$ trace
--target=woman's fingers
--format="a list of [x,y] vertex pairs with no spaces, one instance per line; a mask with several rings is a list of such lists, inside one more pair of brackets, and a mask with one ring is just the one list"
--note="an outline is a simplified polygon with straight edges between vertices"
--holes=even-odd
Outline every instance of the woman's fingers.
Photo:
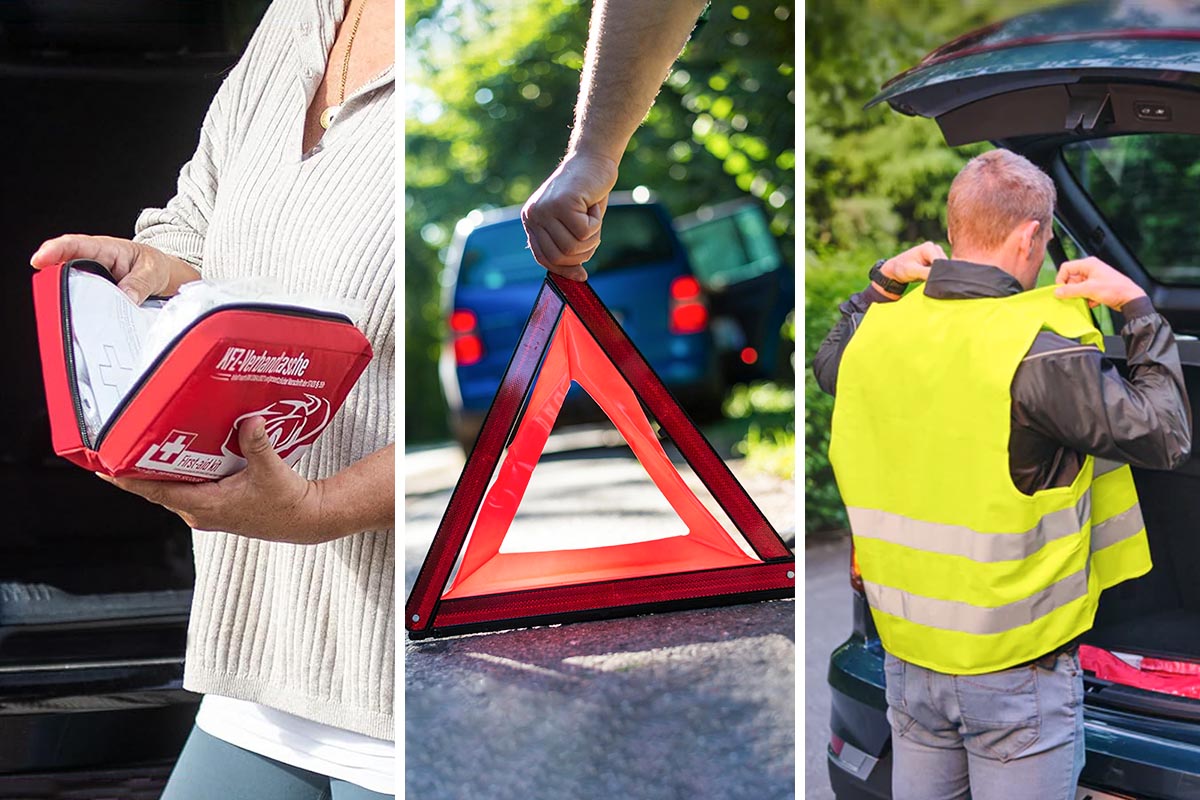
[[88,259],[103,265],[118,282],[118,287],[128,295],[133,302],[140,305],[150,296],[161,293],[167,289],[170,281],[170,268],[157,251],[125,239],[113,237],[70,234],[48,240],[41,245],[31,258],[32,267],[41,269],[76,259]]
[[119,280],[118,286],[135,304],[140,305],[152,295],[161,291],[163,287],[156,285],[156,281],[152,278],[150,270],[132,270],[123,278]]
[[68,234],[48,240],[41,245],[31,258],[31,264],[34,268],[41,269],[79,258],[93,260],[105,266],[116,278],[121,279],[128,273],[136,259],[136,249],[131,241],[116,238],[75,234]]

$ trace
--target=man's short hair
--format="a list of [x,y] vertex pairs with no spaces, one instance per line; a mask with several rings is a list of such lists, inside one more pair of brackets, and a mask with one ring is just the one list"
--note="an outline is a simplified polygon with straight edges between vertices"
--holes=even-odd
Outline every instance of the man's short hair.
[[989,250],[999,247],[1015,228],[1031,219],[1041,223],[1039,234],[1045,242],[1050,235],[1056,196],[1055,187],[1049,176],[1024,157],[1004,149],[996,149],[975,157],[966,164],[952,182],[947,205],[947,226],[953,245]]

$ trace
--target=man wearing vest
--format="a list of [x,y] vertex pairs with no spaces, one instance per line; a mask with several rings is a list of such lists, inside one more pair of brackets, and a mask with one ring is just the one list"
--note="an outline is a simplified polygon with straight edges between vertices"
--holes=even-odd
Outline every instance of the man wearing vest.
[[[1076,642],[1091,626],[1101,590],[1148,572],[1152,562],[1129,465],[1169,470],[1188,458],[1192,420],[1172,329],[1137,284],[1094,257],[1062,264],[1055,287],[1033,290],[1051,233],[1055,191],[1051,180],[1027,159],[996,149],[970,161],[952,182],[946,221],[953,258],[929,242],[875,265],[869,286],[841,306],[842,318],[822,346],[812,366],[820,386],[836,396],[829,454],[851,523],[856,556],[874,621],[886,652],[886,692],[893,737],[893,795],[896,800],[1073,800],[1084,757],[1082,683]],[[1102,353],[1103,340],[1087,309],[1101,304],[1121,312],[1130,378],[1124,379]]]

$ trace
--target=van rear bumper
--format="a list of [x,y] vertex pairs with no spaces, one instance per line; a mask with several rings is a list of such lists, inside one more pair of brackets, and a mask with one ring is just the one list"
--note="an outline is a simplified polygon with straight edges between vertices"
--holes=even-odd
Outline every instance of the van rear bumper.
[[[1089,693],[1099,692],[1085,701],[1086,762],[1080,783],[1110,793],[1165,800],[1200,800],[1200,722],[1138,713],[1099,705],[1105,691],[1088,679]],[[827,745],[827,759],[831,785],[840,800],[886,800],[890,799],[891,733],[886,717],[886,700],[884,692],[883,652],[877,640],[854,636],[834,651],[830,663],[831,712],[830,731],[852,748],[837,757]]]

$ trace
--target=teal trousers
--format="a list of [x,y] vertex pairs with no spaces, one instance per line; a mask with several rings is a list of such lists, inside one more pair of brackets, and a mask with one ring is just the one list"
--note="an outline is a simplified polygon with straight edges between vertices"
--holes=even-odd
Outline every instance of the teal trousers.
[[295,767],[243,749],[216,738],[194,727],[175,766],[161,800],[299,800],[384,800],[391,796],[371,791],[354,784]]

